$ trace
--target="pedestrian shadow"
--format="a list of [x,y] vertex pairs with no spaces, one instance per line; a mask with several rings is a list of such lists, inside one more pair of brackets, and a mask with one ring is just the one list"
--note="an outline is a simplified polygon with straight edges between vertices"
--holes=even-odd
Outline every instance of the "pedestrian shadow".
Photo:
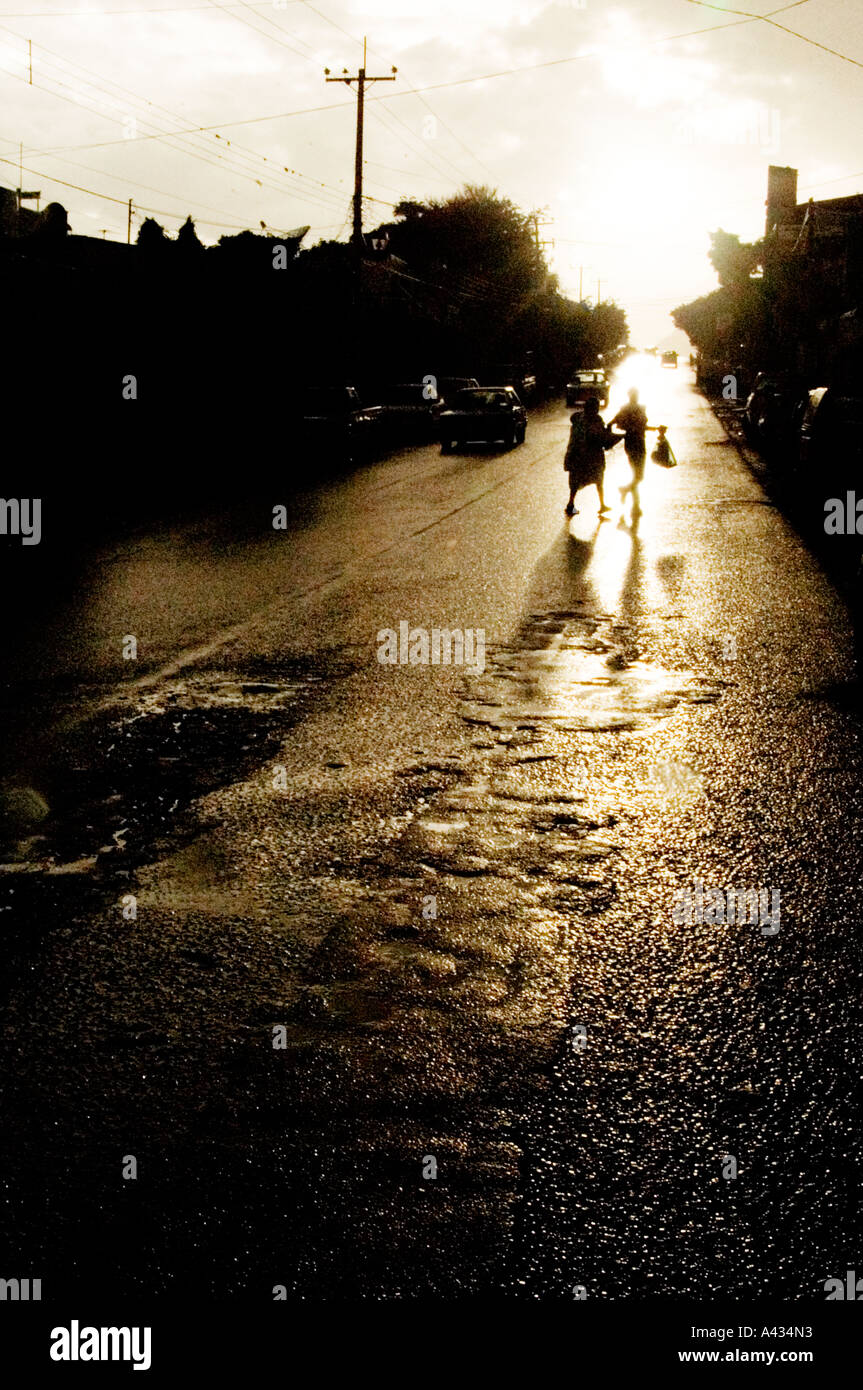
[[[614,615],[627,624],[635,623],[647,608],[644,547],[638,532],[639,518],[631,522],[621,520],[616,531],[617,543],[604,524],[598,520],[590,536],[582,537],[573,534],[568,526],[564,527],[532,571],[524,596],[525,622],[539,615],[560,616],[571,612],[587,616]],[[599,551],[597,543],[602,536],[603,552]]]
[[655,569],[667,596],[670,601],[676,603],[680,597],[685,576],[687,561],[686,556],[678,553],[668,553],[658,557],[655,563]]
[[622,528],[629,534],[630,548],[621,583],[619,610],[621,619],[630,627],[634,626],[647,610],[644,546],[638,531],[638,518],[629,525],[624,524]]
[[568,524],[561,529],[551,546],[539,560],[532,573],[525,594],[525,607],[528,613],[557,612],[574,608],[592,609],[597,607],[597,594],[587,575],[601,524],[597,522],[592,534],[585,538],[572,535]]

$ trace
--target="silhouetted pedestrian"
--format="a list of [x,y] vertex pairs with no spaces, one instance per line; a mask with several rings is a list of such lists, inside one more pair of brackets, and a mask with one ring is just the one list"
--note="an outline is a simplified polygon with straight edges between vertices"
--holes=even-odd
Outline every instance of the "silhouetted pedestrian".
[[623,502],[628,492],[633,494],[633,515],[639,515],[641,510],[638,488],[643,478],[646,459],[646,448],[647,412],[639,402],[639,392],[633,388],[628,392],[628,404],[621,408],[610,424],[624,430],[624,448],[632,469],[632,478],[629,484],[619,490]]
[[599,413],[599,405],[595,397],[590,397],[585,401],[584,410],[574,412],[571,418],[571,430],[563,467],[568,472],[570,489],[569,498],[565,511],[569,517],[577,512],[574,503],[576,493],[585,486],[595,485],[599,496],[600,514],[610,510],[605,503],[603,485],[605,462],[604,451],[607,441],[608,430]]

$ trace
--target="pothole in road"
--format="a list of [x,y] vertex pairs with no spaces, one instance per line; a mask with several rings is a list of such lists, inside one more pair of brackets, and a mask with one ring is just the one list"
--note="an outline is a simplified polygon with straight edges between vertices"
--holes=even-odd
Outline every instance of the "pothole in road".
[[309,683],[308,679],[276,682],[259,680],[245,680],[209,674],[195,679],[181,679],[160,685],[158,689],[144,691],[139,698],[137,713],[131,719],[150,718],[159,715],[167,715],[172,711],[246,709],[257,714],[278,711],[291,706]]
[[292,674],[273,680],[243,679],[229,672],[206,672],[138,693],[134,706],[105,716],[98,724],[82,727],[63,747],[62,756],[38,771],[39,818],[21,816],[1,828],[0,851],[7,874],[86,875],[96,868],[128,867],[145,862],[160,838],[173,831],[191,802],[260,768],[275,755],[288,728],[295,722],[312,679]]

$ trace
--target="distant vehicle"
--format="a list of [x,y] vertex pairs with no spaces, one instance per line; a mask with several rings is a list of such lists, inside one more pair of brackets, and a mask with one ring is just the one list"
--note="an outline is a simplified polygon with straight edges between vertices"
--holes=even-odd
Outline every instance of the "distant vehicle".
[[301,435],[308,445],[352,457],[366,453],[375,443],[382,420],[381,406],[363,404],[356,387],[327,385],[323,386],[311,386],[301,389],[294,401],[292,414]]
[[678,353],[674,350],[665,350],[661,356],[661,363],[662,367],[669,367],[678,368]]
[[507,448],[523,443],[526,437],[527,413],[513,386],[499,386],[462,389],[439,414],[437,423],[442,453],[449,453],[459,446],[474,441],[490,442],[501,441]]
[[392,435],[401,438],[428,438],[434,434],[434,411],[439,402],[439,393],[435,387],[421,383],[409,383],[384,387],[378,394],[382,405],[382,423],[385,430]]
[[566,405],[571,408],[584,405],[585,401],[591,397],[597,399],[601,409],[607,405],[609,397],[609,388],[606,374],[603,370],[577,371],[566,386]]

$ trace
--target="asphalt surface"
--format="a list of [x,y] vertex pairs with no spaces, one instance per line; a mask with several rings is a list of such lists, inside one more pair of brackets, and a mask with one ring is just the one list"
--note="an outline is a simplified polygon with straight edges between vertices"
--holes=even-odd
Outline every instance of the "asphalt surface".
[[[279,1284],[293,1297],[415,1299],[424,1297],[811,1298],[860,1259],[860,719],[848,612],[841,596],[693,389],[690,374],[638,359],[622,370],[608,413],[637,379],[653,422],[668,424],[679,467],[647,466],[642,515],[599,518],[591,489],[571,523],[563,515],[568,414],[559,402],[532,411],[526,444],[512,451],[412,449],[314,489],[160,527],[146,525],[92,554],[34,620],[7,634],[0,932],[4,940],[2,1063],[4,1242],[7,1262],[65,1292],[270,1299]],[[379,633],[401,624],[485,632],[485,669],[378,661]],[[680,892],[697,882],[719,891],[761,889],[781,899],[780,922],[676,921]],[[629,477],[620,447],[609,455],[608,500]],[[272,507],[285,502],[289,529],[273,530]]]

